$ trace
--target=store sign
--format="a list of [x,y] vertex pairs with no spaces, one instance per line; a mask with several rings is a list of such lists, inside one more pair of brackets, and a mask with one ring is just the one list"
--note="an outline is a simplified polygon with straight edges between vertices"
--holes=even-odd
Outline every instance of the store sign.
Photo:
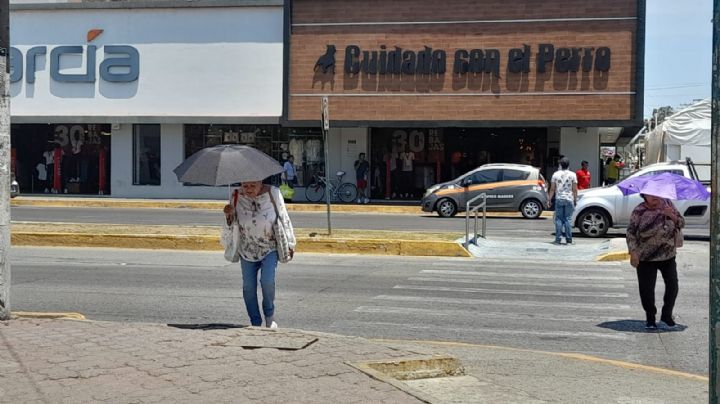
[[[97,46],[93,45],[81,46],[57,46],[50,49],[49,55],[50,65],[49,69],[51,78],[56,82],[77,83],[94,83],[98,74],[103,81],[118,83],[136,82],[139,76],[139,52],[135,47],[124,45],[109,45],[103,46],[104,58],[97,69],[96,62]],[[24,56],[19,49],[11,46],[10,57],[10,81],[13,83],[21,81],[24,77],[26,82],[30,84],[35,83],[35,74],[38,69],[36,58],[41,55],[48,55],[48,46],[36,46],[27,50]],[[77,74],[62,73],[61,68],[62,57],[79,57],[85,59],[85,72]]]
[[[403,75],[444,75],[448,69],[448,55],[446,51],[425,46],[423,50],[416,51],[395,47],[390,49],[385,45],[381,45],[379,50],[364,50],[356,45],[350,45],[345,48],[345,54],[343,70],[345,74],[354,75],[360,74]],[[535,57],[535,72],[545,73],[549,63],[557,73],[576,72],[609,71],[611,66],[611,51],[609,47],[572,47],[556,47],[552,44],[539,44],[535,51],[529,45],[509,50],[505,58],[507,70],[511,73],[529,73],[531,69],[531,56]],[[502,68],[502,55],[498,49],[456,49],[453,55],[452,74],[461,75],[468,73],[491,73],[498,77]],[[315,70],[324,72],[335,71],[335,45],[327,45],[326,53],[320,57],[315,65]]]

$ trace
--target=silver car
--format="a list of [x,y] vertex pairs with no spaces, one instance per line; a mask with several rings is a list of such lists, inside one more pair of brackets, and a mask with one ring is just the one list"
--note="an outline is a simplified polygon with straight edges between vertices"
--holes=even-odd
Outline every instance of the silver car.
[[487,194],[487,211],[496,211],[521,212],[525,218],[534,219],[540,217],[547,202],[547,197],[544,179],[537,168],[528,165],[512,164],[485,164],[451,181],[434,185],[427,189],[421,202],[422,210],[426,212],[436,211],[440,217],[451,217],[461,211],[465,210],[467,201],[483,193]]
[[[603,237],[610,228],[627,228],[633,209],[643,201],[639,194],[624,196],[616,185],[599,188],[595,188],[579,191],[578,200],[573,217],[573,222],[582,234],[589,237]],[[685,219],[687,227],[708,228],[710,220],[710,201],[684,200],[673,202],[678,211],[682,213]],[[670,172],[690,178],[696,179],[696,175],[689,165],[683,162],[667,162],[649,165],[629,176],[628,178],[646,175],[654,175],[666,172]]]

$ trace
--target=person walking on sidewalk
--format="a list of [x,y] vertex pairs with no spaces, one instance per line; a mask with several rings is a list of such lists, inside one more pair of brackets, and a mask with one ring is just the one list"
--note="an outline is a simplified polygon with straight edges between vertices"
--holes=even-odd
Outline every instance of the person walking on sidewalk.
[[358,193],[357,202],[358,204],[365,203],[365,204],[369,203],[369,199],[366,194],[367,184],[368,184],[369,162],[365,158],[365,153],[360,153],[357,160],[354,163],[354,168],[356,172],[356,184],[358,189]]
[[577,190],[581,190],[590,188],[591,179],[591,175],[589,169],[589,163],[586,161],[581,161],[581,169],[576,171],[576,175],[578,183]]
[[656,329],[655,287],[658,269],[660,271],[665,284],[664,301],[660,320],[670,327],[676,326],[673,316],[673,310],[678,292],[678,282],[676,266],[676,233],[685,226],[685,221],[683,217],[669,200],[649,194],[641,194],[644,201],[633,210],[627,230],[626,239],[630,256],[630,263],[636,269],[642,306],[646,314],[646,329]]
[[296,170],[294,164],[294,156],[290,155],[286,161],[283,166],[283,172],[282,176],[284,181],[293,189],[297,184]]
[[574,209],[577,199],[577,179],[576,174],[568,169],[570,164],[569,159],[565,157],[560,159],[560,169],[554,173],[551,179],[551,184],[548,196],[548,207],[551,208],[553,203],[553,196],[555,196],[555,239],[552,244],[561,245],[561,236],[564,235],[568,245],[574,244],[572,238],[572,227],[571,222]]
[[266,328],[277,328],[277,324],[274,320],[275,276],[278,263],[277,243],[274,231],[275,220],[281,220],[284,226],[292,257],[296,243],[292,225],[280,189],[264,184],[259,180],[243,182],[237,196],[237,202],[235,207],[229,204],[224,207],[227,229],[232,225],[233,219],[237,217],[240,231],[239,246],[243,285],[243,296],[247,312],[252,326],[262,326],[262,320],[257,295],[258,273],[262,292],[262,307]]

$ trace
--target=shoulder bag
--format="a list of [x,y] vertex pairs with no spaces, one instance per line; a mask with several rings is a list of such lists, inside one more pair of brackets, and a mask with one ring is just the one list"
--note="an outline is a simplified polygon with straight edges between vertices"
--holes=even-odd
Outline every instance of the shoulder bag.
[[292,257],[290,251],[289,242],[286,230],[282,220],[271,188],[269,193],[276,215],[276,219],[273,226],[276,242],[276,249],[278,254],[278,258],[281,263],[287,263],[291,261]]
[[238,195],[238,190],[234,190],[232,198],[231,203],[233,207],[233,221],[230,227],[230,241],[225,247],[224,257],[228,261],[233,263],[237,263],[240,258],[240,250],[239,246],[240,244],[239,240],[240,236],[239,224],[236,210]]
[[684,236],[681,229],[676,227],[675,234],[675,248],[679,248],[683,247],[684,243]]

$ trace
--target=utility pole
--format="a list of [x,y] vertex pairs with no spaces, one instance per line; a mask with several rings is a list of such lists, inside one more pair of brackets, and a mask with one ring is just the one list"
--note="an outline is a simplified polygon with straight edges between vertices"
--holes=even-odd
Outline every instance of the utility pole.
[[10,127],[9,65],[8,61],[10,45],[9,36],[9,0],[0,0],[0,320],[6,320],[10,318],[10,287],[11,275],[9,259],[10,241],[10,204],[11,160]]
[[720,395],[718,389],[720,385],[718,379],[720,375],[718,359],[718,344],[720,335],[720,246],[718,242],[720,238],[720,199],[718,195],[720,188],[720,132],[720,47],[720,0],[714,0],[713,17],[713,33],[712,74],[712,101],[711,118],[712,122],[711,137],[711,212],[710,245],[709,315],[710,322],[709,327],[709,404],[718,404]]

